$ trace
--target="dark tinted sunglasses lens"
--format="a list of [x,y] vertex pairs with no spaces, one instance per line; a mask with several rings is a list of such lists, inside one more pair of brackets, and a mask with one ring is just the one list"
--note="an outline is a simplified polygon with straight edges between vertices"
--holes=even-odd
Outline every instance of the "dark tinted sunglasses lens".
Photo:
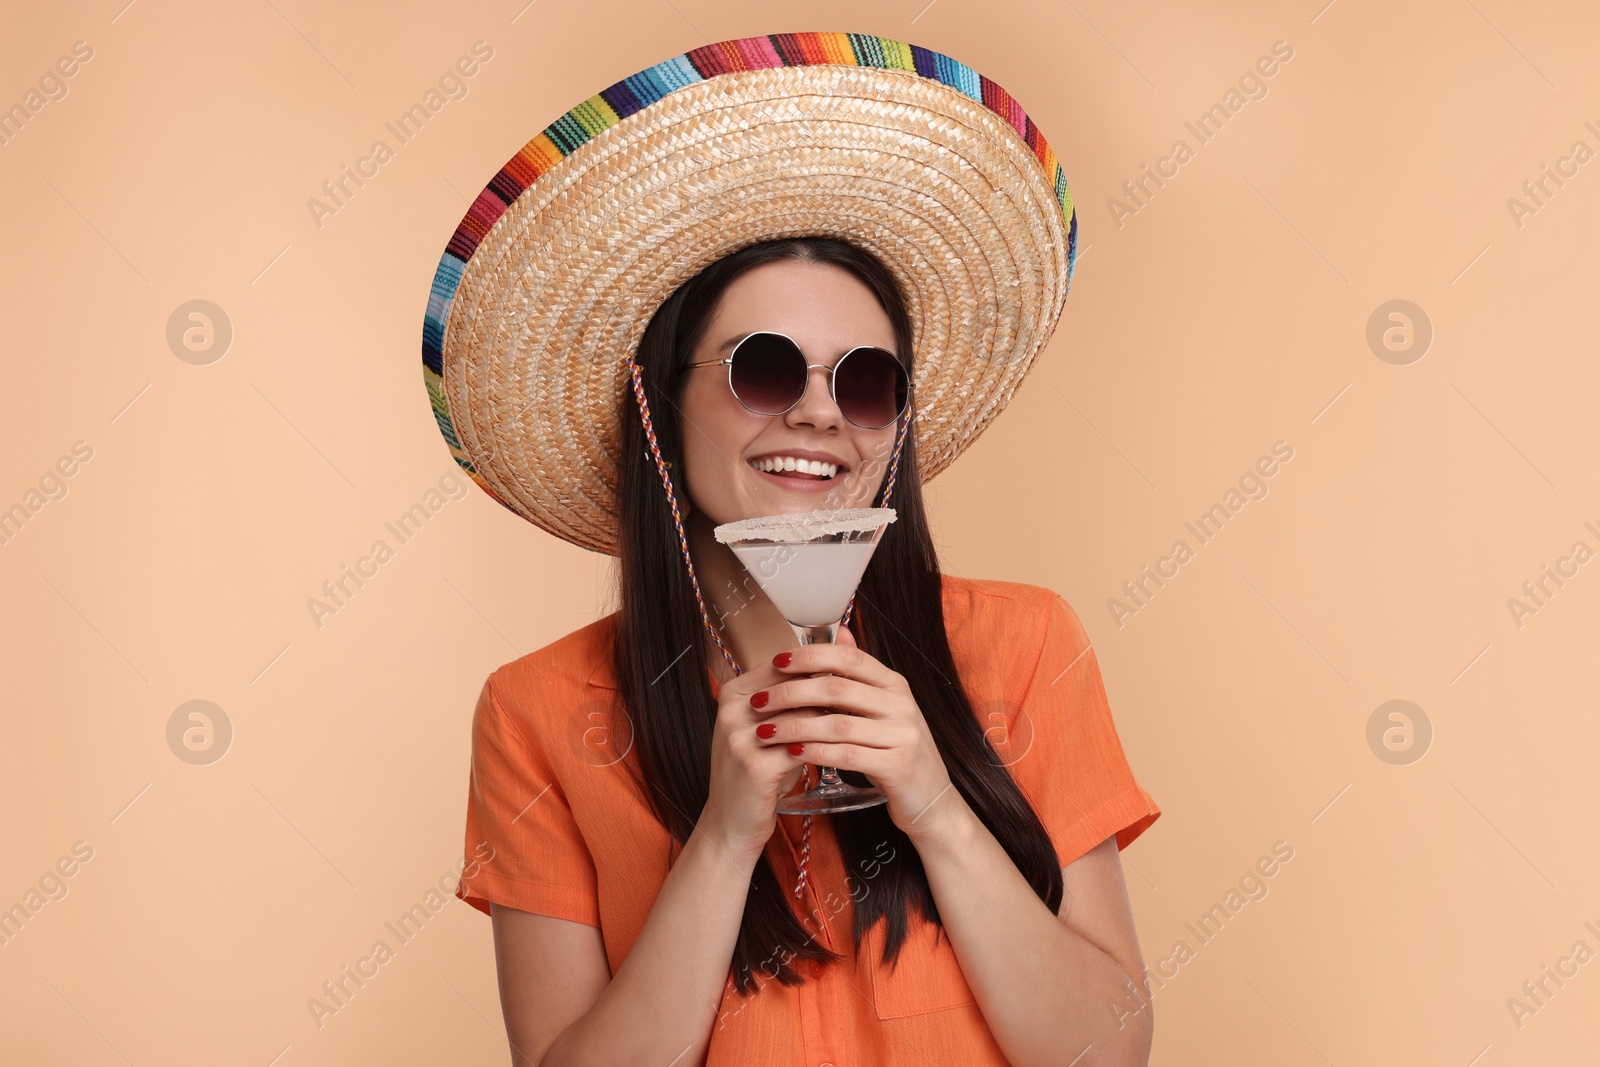
[[841,412],[853,423],[863,428],[882,428],[892,424],[905,408],[908,389],[908,379],[904,367],[892,353],[880,348],[861,348],[852,351],[841,361],[835,373],[834,390]]
[[806,372],[804,356],[792,341],[780,335],[768,333],[757,333],[744,338],[736,347],[732,357],[730,382],[736,396],[748,409],[763,414],[779,414],[789,409],[800,399],[806,384]]

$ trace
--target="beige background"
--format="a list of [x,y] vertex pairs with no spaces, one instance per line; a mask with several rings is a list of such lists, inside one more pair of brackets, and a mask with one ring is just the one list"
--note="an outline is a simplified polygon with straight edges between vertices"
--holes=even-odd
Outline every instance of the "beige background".
[[[1519,1024],[1507,1002],[1582,941],[1599,953],[1600,880],[1594,834],[1600,562],[1589,562],[1518,626],[1506,602],[1580,540],[1600,551],[1593,314],[1600,161],[1588,162],[1519,226],[1506,202],[1600,127],[1599,15],[1591,4],[1523,6],[1500,0],[1119,5],[1104,0],[789,4],[627,0],[602,12],[564,0],[454,5],[108,3],[12,15],[0,44],[0,103],[16,102],[80,39],[95,55],[0,153],[7,341],[0,508],[19,502],[78,440],[94,454],[0,552],[6,711],[0,757],[0,907],[19,901],[80,840],[94,855],[0,952],[0,1060],[34,1064],[505,1063],[488,920],[454,900],[320,1030],[305,1003],[460,863],[472,703],[485,674],[610,610],[607,562],[538,532],[476,491],[445,506],[338,614],[314,624],[305,602],[453,468],[424,401],[417,350],[427,291],[444,244],[472,196],[524,142],[571,105],[641,68],[712,40],[818,28],[874,33],[948,52],[1011,90],[1059,152],[1081,212],[1082,255],[1063,325],[1006,415],[930,490],[948,570],[1052,586],[1074,604],[1095,642],[1126,751],[1165,815],[1124,857],[1147,963],[1190,945],[1157,994],[1156,1065],[1538,1065],[1594,1059],[1600,963],[1590,960]],[[320,229],[305,204],[479,39],[495,53],[454,100]],[[1117,622],[1107,604],[1279,440],[1294,458],[1136,614]],[[181,362],[165,340],[169,315],[193,298],[215,301],[233,324],[232,347],[209,366]],[[1379,360],[1365,338],[1373,311],[1397,298],[1418,304],[1435,330],[1430,349],[1409,366]],[[191,699],[220,706],[234,732],[224,759],[195,767],[168,749],[167,721]],[[1368,718],[1389,699],[1414,701],[1434,731],[1424,759],[1395,766],[1368,747]],[[1186,930],[1279,840],[1295,855],[1208,945]],[[1185,130],[1279,40],[1294,54],[1209,144]],[[1182,137],[1195,154],[1120,227],[1107,201]]]

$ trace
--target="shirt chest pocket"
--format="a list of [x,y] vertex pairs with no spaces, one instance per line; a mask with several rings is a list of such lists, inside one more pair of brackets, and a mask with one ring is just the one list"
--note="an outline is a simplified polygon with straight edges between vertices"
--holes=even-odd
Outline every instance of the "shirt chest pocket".
[[952,1009],[976,1002],[947,937],[940,928],[914,914],[910,919],[911,927],[893,968],[880,962],[884,945],[886,924],[881,920],[869,930],[863,945],[864,957],[870,962],[875,1010],[880,1019],[898,1018]]

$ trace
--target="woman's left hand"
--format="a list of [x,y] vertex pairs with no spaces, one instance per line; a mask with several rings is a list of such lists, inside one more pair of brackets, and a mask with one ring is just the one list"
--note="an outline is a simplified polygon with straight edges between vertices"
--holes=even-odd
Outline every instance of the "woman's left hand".
[[895,825],[912,837],[931,831],[941,805],[961,800],[906,679],[858,647],[848,628],[839,626],[834,644],[801,645],[773,659],[781,674],[794,676],[750,698],[757,714],[767,719],[756,727],[758,743],[773,746],[803,745],[803,751],[789,750],[795,762],[853,770],[866,775],[887,794],[889,814]]

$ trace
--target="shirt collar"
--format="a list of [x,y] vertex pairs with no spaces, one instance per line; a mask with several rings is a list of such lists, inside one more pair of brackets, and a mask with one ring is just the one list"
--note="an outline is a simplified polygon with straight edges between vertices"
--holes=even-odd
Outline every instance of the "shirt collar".
[[619,689],[619,685],[614,673],[610,652],[606,649],[588,680],[588,685],[613,690]]

